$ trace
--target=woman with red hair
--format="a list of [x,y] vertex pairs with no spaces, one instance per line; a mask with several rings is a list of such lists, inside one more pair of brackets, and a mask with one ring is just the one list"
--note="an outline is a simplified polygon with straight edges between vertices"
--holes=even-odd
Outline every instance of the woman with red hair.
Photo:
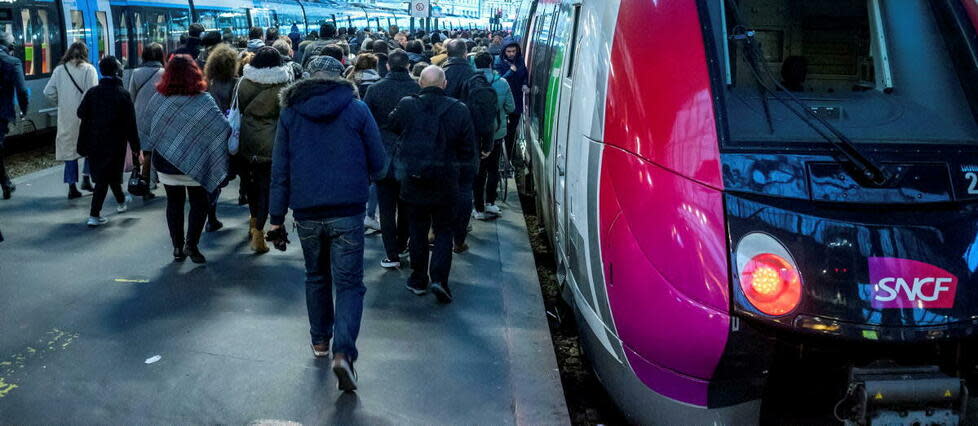
[[[230,124],[207,90],[203,74],[192,57],[185,55],[175,55],[168,63],[144,114],[140,116],[140,129],[147,129],[145,145],[151,152],[153,164],[156,168],[167,195],[166,219],[174,249],[173,254],[175,261],[183,261],[188,255],[194,263],[205,263],[205,259],[197,247],[205,224],[210,202],[210,196],[225,182],[228,171],[227,139],[230,133]],[[190,208],[187,230],[184,237],[184,204],[189,197]]]

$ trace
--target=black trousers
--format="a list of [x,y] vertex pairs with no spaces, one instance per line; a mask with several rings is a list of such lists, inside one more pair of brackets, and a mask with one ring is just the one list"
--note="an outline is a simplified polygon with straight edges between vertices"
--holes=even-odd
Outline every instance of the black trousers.
[[406,250],[409,236],[408,213],[404,202],[399,200],[400,184],[395,178],[386,178],[376,182],[381,229],[386,254],[388,259],[397,260],[400,253]]
[[243,197],[247,197],[247,191],[250,186],[251,176],[250,169],[250,165],[248,161],[239,156],[236,155],[231,157],[231,162],[239,179],[239,198]]
[[250,163],[248,166],[250,170],[250,180],[247,182],[248,188],[249,209],[252,217],[256,219],[256,226],[258,230],[262,230],[269,216],[269,205],[271,174],[271,162],[267,163]]
[[[507,119],[507,134],[505,138],[505,144],[507,156],[511,164],[513,164],[515,158],[514,153],[515,141],[517,136],[517,132],[521,117],[521,115],[513,113],[514,114],[508,114]],[[519,161],[523,161],[521,158]]]
[[[437,205],[410,204],[410,248],[412,273],[409,279],[411,285],[420,288],[426,287],[429,282],[438,282],[447,287],[452,259],[452,223],[455,216],[453,205],[449,204]],[[433,229],[435,236],[434,247],[429,252],[428,235],[429,229]],[[429,268],[429,254],[430,256],[430,271]]]
[[477,175],[477,171],[474,167],[463,167],[460,169],[459,190],[456,200],[454,215],[455,217],[452,227],[453,237],[453,241],[456,246],[460,246],[465,243],[468,232],[468,228],[471,218],[471,213],[473,206],[473,186]]
[[[194,247],[198,246],[210,205],[210,199],[206,190],[199,186],[179,186],[163,185],[167,196],[166,217],[170,236],[174,247],[181,247],[185,244]],[[184,237],[184,215],[185,203],[189,197],[190,207],[186,237]]]
[[6,187],[10,185],[10,180],[5,165],[5,149],[4,144],[6,135],[8,131],[8,122],[0,120],[0,186]]
[[122,204],[125,200],[125,194],[122,189],[121,184],[117,182],[111,183],[100,183],[96,182],[94,188],[92,201],[90,209],[90,216],[95,217],[100,217],[101,210],[108,193],[109,189],[111,189],[117,203]]
[[500,177],[499,168],[500,155],[503,141],[499,140],[494,143],[490,156],[480,161],[480,168],[475,180],[474,189],[474,200],[476,212],[485,212],[485,204],[494,204],[498,195],[498,186]]

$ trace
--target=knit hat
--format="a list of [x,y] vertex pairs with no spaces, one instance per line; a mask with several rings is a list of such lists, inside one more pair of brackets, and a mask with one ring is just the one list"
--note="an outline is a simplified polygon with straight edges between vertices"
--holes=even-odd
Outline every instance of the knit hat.
[[265,44],[263,40],[257,39],[253,39],[248,41],[247,47],[247,51],[251,52],[255,52],[259,49],[265,46]]
[[344,66],[339,61],[332,57],[328,56],[315,56],[310,60],[305,68],[306,72],[311,76],[317,73],[325,73],[329,77],[339,77],[345,70]]
[[264,46],[255,51],[255,56],[250,63],[251,66],[255,68],[268,68],[279,67],[283,65],[283,60],[281,55],[278,50],[272,47]]

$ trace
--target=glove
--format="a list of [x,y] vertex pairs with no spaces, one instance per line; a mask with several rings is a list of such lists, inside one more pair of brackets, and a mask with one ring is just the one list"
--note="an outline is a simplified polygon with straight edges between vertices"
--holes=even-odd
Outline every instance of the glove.
[[288,234],[284,227],[281,227],[276,229],[271,230],[266,233],[266,241],[272,243],[275,248],[280,251],[286,251],[287,246],[290,242],[288,238]]

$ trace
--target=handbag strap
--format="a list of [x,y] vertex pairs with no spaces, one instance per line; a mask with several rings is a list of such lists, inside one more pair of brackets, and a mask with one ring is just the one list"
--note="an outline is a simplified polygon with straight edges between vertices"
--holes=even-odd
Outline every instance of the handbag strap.
[[239,103],[238,99],[239,87],[241,83],[241,79],[239,78],[236,83],[234,89],[234,93],[230,107],[230,110],[234,110],[238,109]]
[[138,98],[138,96],[141,91],[146,84],[155,77],[158,71],[157,71],[153,73],[142,82],[135,91],[134,94],[134,99],[133,99],[135,102],[135,98]]
[[65,72],[69,77],[69,78],[80,94],[84,94],[84,92],[73,77],[70,71],[68,70],[67,63],[62,65],[63,68]]

